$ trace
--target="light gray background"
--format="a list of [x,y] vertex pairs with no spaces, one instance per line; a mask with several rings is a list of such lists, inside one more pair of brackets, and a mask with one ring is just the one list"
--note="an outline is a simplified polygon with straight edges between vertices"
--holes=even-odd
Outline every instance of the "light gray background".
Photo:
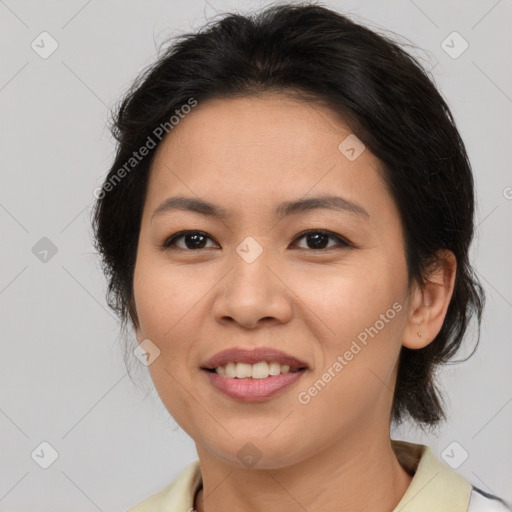
[[[105,307],[105,282],[90,240],[89,214],[94,191],[107,171],[113,156],[113,142],[105,127],[109,111],[139,71],[154,59],[157,46],[169,36],[198,28],[218,11],[255,9],[266,4],[255,1],[120,1],[76,0],[64,2],[0,0],[0,42],[1,160],[0,219],[1,223],[0,308],[2,319],[2,355],[0,359],[0,511],[122,511],[167,485],[187,463],[196,458],[194,444],[167,414],[155,393],[136,389],[124,369],[116,319]],[[442,387],[447,391],[449,421],[435,438],[406,427],[394,433],[394,437],[429,444],[439,458],[452,441],[458,443],[451,455],[457,459],[466,451],[470,454],[457,471],[482,489],[512,500],[512,439],[511,331],[512,322],[510,213],[512,208],[511,143],[512,69],[510,65],[512,1],[393,1],[332,1],[323,3],[379,30],[389,30],[425,50],[419,53],[452,109],[473,163],[478,189],[478,234],[471,255],[488,294],[480,349],[469,362],[447,368],[441,374]],[[30,455],[45,440],[58,452],[58,459],[47,469],[42,469]],[[30,45],[45,30],[60,44],[48,59],[41,58]],[[455,60],[440,45],[455,30],[469,43],[469,48]],[[59,251],[44,263],[31,250],[42,237],[48,237]],[[39,451],[41,461],[50,452]]]

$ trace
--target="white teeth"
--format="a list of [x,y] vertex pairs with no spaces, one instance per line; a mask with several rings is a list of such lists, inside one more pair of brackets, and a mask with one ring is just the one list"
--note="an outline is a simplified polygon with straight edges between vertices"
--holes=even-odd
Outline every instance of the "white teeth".
[[[225,374],[227,377],[234,378],[236,377],[236,364],[232,362],[230,362],[226,364],[225,369]],[[217,373],[219,373],[218,370]]]
[[281,372],[281,367],[279,363],[277,362],[271,362],[269,365],[269,371],[270,375],[279,375]]
[[269,376],[269,366],[267,362],[261,362],[252,365],[252,373],[251,375],[253,379],[260,379],[265,378]]
[[236,377],[240,379],[241,378],[247,378],[252,376],[252,365],[247,363],[236,363]]
[[253,364],[236,362],[229,362],[224,366],[220,366],[215,369],[216,373],[231,378],[246,378],[261,379],[282,374],[286,374],[290,372],[290,365],[280,365],[280,363],[274,361],[270,362],[263,361]]

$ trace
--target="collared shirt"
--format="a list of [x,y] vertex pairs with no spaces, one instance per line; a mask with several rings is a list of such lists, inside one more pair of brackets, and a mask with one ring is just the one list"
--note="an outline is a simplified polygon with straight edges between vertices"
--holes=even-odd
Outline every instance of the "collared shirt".
[[[428,446],[403,441],[391,440],[392,446],[399,462],[413,477],[407,490],[393,512],[511,512],[510,508],[498,497],[486,493],[472,484],[446,465],[438,460]],[[148,498],[126,512],[194,512],[194,497],[202,484],[199,459],[185,467],[173,482],[159,492]]]

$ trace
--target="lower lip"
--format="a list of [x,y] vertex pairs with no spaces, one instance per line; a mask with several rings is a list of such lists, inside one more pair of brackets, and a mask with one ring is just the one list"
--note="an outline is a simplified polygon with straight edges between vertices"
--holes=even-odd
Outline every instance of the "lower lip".
[[207,376],[210,382],[217,390],[234,399],[245,402],[262,401],[267,399],[295,383],[305,373],[305,369],[301,371],[273,376],[261,379],[244,378],[242,379],[226,377],[206,370],[202,370]]

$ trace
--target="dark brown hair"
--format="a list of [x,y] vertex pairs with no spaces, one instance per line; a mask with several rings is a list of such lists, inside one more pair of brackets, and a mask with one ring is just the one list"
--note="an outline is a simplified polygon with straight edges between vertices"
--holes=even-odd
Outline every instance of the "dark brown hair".
[[[196,32],[178,37],[153,65],[142,73],[124,98],[115,115],[113,133],[118,142],[115,160],[98,195],[93,214],[95,245],[102,258],[103,269],[109,280],[107,301],[126,327],[129,315],[135,327],[137,323],[133,299],[133,277],[141,218],[152,160],[160,139],[146,156],[127,170],[126,164],[137,150],[155,138],[156,127],[169,126],[169,119],[193,98],[200,103],[212,98],[244,96],[270,91],[281,92],[327,105],[344,120],[355,134],[382,163],[384,178],[398,206],[405,234],[407,264],[410,282],[423,283],[439,250],[448,249],[455,254],[457,261],[455,288],[444,323],[437,337],[423,349],[413,350],[402,347],[391,418],[398,422],[408,415],[422,426],[435,425],[445,416],[434,378],[435,365],[448,362],[459,349],[471,318],[475,315],[479,328],[485,296],[470,264],[468,255],[474,228],[474,182],[466,151],[449,108],[428,75],[416,60],[390,39],[354,22],[340,14],[318,5],[294,3],[274,6],[251,16],[230,14]],[[123,167],[122,179],[113,181]]]

